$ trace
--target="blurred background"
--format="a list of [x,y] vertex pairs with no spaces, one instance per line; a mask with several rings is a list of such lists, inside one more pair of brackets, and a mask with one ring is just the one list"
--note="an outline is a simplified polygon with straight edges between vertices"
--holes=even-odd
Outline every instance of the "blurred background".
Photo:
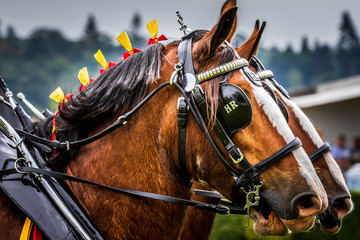
[[[64,0],[60,1],[46,0],[23,1],[19,0],[0,0],[0,74],[14,93],[23,92],[30,101],[39,108],[49,107],[53,110],[57,106],[47,97],[57,86],[61,86],[65,93],[76,93],[80,84],[77,78],[78,71],[87,65],[91,78],[97,78],[101,67],[92,56],[100,48],[108,61],[118,61],[124,50],[114,39],[122,32],[126,30],[134,47],[144,49],[150,36],[145,25],[154,19],[158,19],[159,35],[163,34],[171,41],[181,37],[175,11],[179,9],[187,26],[193,29],[209,29],[216,23],[222,2],[217,0],[147,1],[143,0],[127,1],[93,1]],[[238,31],[233,41],[234,45],[239,46],[250,36],[257,18],[268,23],[263,35],[258,56],[266,67],[274,72],[275,79],[289,91],[294,100],[312,120],[322,134],[331,144],[340,150],[337,159],[344,173],[355,163],[350,161],[353,153],[360,153],[360,109],[360,44],[359,39],[360,17],[359,13],[360,1],[356,0],[333,1],[321,0],[314,1],[306,0],[296,2],[284,0],[270,1],[264,0],[250,1],[238,0]],[[218,218],[212,239],[256,239],[249,230],[244,230],[240,223],[236,230],[223,222],[239,222],[233,218]],[[330,239],[330,236],[320,235],[316,239]],[[355,214],[351,214],[345,221],[351,222]],[[344,235],[335,235],[335,239],[345,239]],[[223,235],[225,230],[229,234],[227,238]]]

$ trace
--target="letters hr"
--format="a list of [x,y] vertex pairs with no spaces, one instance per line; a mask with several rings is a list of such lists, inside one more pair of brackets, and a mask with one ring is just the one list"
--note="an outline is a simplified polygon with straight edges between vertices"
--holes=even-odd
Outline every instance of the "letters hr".
[[230,102],[224,106],[224,108],[228,114],[236,108],[239,106],[234,102],[236,101],[232,101]]

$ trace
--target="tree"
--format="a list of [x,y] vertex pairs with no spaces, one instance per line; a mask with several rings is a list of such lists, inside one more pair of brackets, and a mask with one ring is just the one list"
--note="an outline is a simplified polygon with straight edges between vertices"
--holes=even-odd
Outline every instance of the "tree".
[[11,58],[16,56],[22,53],[23,52],[21,48],[21,41],[17,35],[15,30],[12,26],[8,26],[6,31],[6,35],[1,39],[0,44],[0,56],[4,58]]
[[137,12],[136,12],[133,17],[131,23],[131,28],[132,32],[138,33],[141,25],[142,21],[140,14]]
[[88,40],[97,40],[99,36],[100,35],[98,31],[96,22],[95,17],[94,15],[90,14],[88,17],[87,22],[85,26],[85,38]]
[[342,16],[342,21],[340,25],[340,37],[338,45],[339,48],[351,50],[352,49],[358,48],[360,47],[359,38],[357,34],[354,26],[349,13],[345,11]]
[[301,51],[299,55],[299,67],[301,74],[303,83],[307,86],[311,85],[311,77],[312,77],[310,69],[311,69],[311,51],[308,43],[308,39],[305,35],[302,39],[301,46]]
[[316,41],[314,50],[312,54],[311,55],[310,68],[312,84],[316,83],[320,83],[334,78],[338,77],[334,67],[333,54],[333,50],[327,45],[326,44],[322,45]]
[[130,26],[130,30],[128,32],[129,37],[131,41],[133,47],[140,48],[140,49],[145,45],[147,41],[146,40],[140,33],[140,27],[142,24],[142,20],[141,15],[137,12],[135,12],[132,18]]
[[5,39],[8,41],[17,41],[19,39],[16,34],[15,30],[12,26],[8,26],[7,31],[7,33]]
[[349,13],[345,11],[342,16],[340,27],[340,36],[339,41],[337,47],[337,57],[338,61],[337,64],[339,71],[342,76],[348,76],[358,74],[360,73],[360,45],[359,38]]
[[30,58],[41,57],[45,58],[52,57],[58,55],[65,55],[68,51],[68,42],[60,31],[55,29],[39,28],[33,32],[29,37],[26,42],[27,52],[27,57]]
[[76,44],[75,49],[79,50],[86,59],[92,58],[93,54],[99,49],[101,49],[103,53],[107,56],[107,53],[111,52],[114,50],[113,43],[113,39],[104,34],[99,31],[97,25],[96,21],[95,16],[91,14],[91,15],[88,16],[84,31],[84,37]]

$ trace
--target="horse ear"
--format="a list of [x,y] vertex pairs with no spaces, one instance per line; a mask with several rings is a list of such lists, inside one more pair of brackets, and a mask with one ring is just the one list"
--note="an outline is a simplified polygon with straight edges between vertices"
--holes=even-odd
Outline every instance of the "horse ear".
[[260,26],[260,22],[259,19],[257,19],[255,24],[253,33],[251,34],[253,34],[258,31]]
[[229,36],[232,30],[232,27],[236,17],[237,7],[232,7],[221,15],[219,20],[216,26],[209,32],[199,41],[198,41],[194,47],[194,51],[196,52],[205,50],[207,55],[212,55],[223,43]]
[[237,53],[238,53],[240,57],[242,57],[246,59],[250,62],[252,58],[252,57],[256,55],[261,37],[266,25],[266,22],[264,21],[259,30],[259,22],[257,19],[254,29],[254,31],[248,40],[242,45],[237,49]]
[[[236,0],[227,0],[222,7],[221,11],[221,15],[225,13],[225,12],[233,7],[236,7]],[[231,32],[226,40],[230,43],[236,31],[237,25],[237,17],[236,15],[232,26]]]

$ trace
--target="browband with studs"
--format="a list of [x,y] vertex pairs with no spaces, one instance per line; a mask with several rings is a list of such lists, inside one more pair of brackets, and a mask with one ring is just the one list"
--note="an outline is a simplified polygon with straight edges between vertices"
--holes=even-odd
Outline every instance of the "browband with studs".
[[274,76],[273,72],[270,70],[266,70],[258,72],[256,74],[260,80],[268,79],[269,78],[273,78]]
[[207,81],[218,76],[231,71],[248,66],[248,61],[245,59],[236,59],[224,64],[223,64],[219,66],[205,71],[195,75],[198,83],[203,83],[201,82]]

